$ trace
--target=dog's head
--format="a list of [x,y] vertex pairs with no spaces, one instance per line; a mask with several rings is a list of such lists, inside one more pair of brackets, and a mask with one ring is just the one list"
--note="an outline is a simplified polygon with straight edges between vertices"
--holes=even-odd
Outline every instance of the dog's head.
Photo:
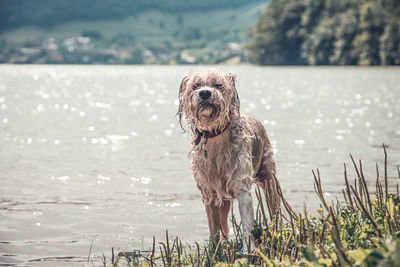
[[192,73],[183,78],[179,91],[179,106],[178,113],[180,124],[183,115],[193,127],[201,131],[205,130],[210,131],[224,128],[233,118],[240,116],[240,104],[236,88],[236,75],[232,73],[225,73],[219,70],[211,69],[203,69],[196,73]]

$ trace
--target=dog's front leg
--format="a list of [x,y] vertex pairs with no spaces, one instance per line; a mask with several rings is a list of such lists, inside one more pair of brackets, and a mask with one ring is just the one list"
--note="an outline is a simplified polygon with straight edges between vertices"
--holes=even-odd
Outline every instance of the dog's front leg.
[[[244,249],[245,251],[250,252],[254,250],[255,249],[255,245],[254,238],[252,234],[252,230],[254,229],[254,214],[252,197],[250,192],[246,190],[242,190],[237,194],[237,199],[239,203],[239,211],[240,213],[243,232],[243,241]],[[250,250],[248,251],[247,251],[248,247],[248,245]],[[250,243],[249,245],[249,241],[250,239]]]
[[209,228],[210,232],[210,236],[211,240],[219,241],[220,220],[219,207],[213,204],[207,204],[209,205],[205,205],[208,221]]
[[229,200],[223,200],[223,201],[220,207],[220,217],[221,231],[224,236],[224,238],[227,238],[229,234],[228,217],[230,211],[231,205],[231,201]]

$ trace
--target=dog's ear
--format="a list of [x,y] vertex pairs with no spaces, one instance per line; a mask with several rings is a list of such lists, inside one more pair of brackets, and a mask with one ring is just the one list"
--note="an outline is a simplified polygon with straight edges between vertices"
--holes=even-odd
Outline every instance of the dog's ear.
[[234,73],[230,72],[226,74],[226,77],[231,86],[232,90],[232,96],[230,108],[230,113],[231,119],[234,117],[240,117],[240,102],[236,88],[236,83],[237,77]]
[[185,131],[185,130],[182,125],[182,121],[183,109],[183,93],[186,88],[187,83],[191,77],[188,75],[184,77],[180,85],[178,96],[179,102],[178,110],[176,115],[179,117],[179,123],[182,129]]
[[230,72],[226,74],[226,78],[230,84],[235,90],[236,88],[236,82],[237,78],[236,74],[232,73],[234,72]]

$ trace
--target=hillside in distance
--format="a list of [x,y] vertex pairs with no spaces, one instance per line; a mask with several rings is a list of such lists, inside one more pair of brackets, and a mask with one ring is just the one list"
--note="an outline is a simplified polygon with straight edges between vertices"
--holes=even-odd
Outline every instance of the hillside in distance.
[[[40,0],[36,1],[0,0],[2,25],[0,29],[0,62],[17,63],[95,63],[166,64],[189,63],[211,64],[224,62],[233,58],[235,62],[246,60],[242,45],[247,42],[246,33],[264,11],[268,1],[253,0],[249,1],[240,0],[204,1],[183,0],[165,1],[154,0],[146,1],[139,0],[123,1],[87,0],[68,5],[72,1],[56,1]],[[9,6],[4,8],[6,2]],[[38,3],[37,7],[32,3]]]
[[370,0],[329,0],[319,1],[299,0],[295,1],[287,0],[271,0],[266,11],[259,19],[252,32],[253,41],[248,47],[251,52],[251,58],[253,62],[263,65],[400,65],[400,0],[382,0],[378,1]]
[[173,13],[200,11],[207,11],[245,6],[252,3],[266,2],[261,0],[204,0],[200,1],[196,0],[119,0],[112,1],[106,0],[84,0],[76,1],[60,0],[56,1],[50,0],[37,0],[33,1],[19,0],[0,0],[0,31],[29,25],[34,26],[47,27],[56,25],[65,22],[80,21],[84,20],[93,21],[107,19],[119,19],[140,14],[147,11],[157,11]]

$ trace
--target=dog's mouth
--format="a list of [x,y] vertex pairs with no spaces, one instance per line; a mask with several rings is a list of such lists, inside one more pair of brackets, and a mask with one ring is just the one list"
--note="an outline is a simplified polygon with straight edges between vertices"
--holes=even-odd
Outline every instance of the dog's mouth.
[[206,102],[200,102],[196,111],[196,116],[197,120],[202,121],[210,121],[214,120],[217,116],[219,112],[219,107],[213,104]]

